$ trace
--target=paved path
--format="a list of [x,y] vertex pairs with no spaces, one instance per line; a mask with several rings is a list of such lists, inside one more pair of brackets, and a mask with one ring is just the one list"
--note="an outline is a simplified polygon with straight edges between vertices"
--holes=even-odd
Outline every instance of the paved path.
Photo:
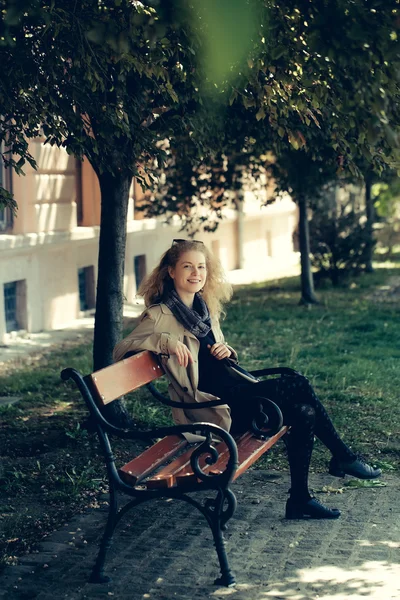
[[[184,600],[223,599],[229,597],[239,600],[269,600],[273,599],[312,600],[400,599],[400,476],[391,474],[384,477],[388,487],[365,489],[348,489],[342,494],[319,495],[326,504],[340,507],[343,516],[336,521],[290,521],[282,518],[288,484],[287,474],[250,470],[233,485],[240,504],[226,534],[228,555],[238,582],[237,588],[227,589],[214,586],[212,582],[218,573],[217,561],[208,527],[200,514],[187,504],[159,501],[140,506],[122,522],[109,557],[107,571],[113,578],[113,583],[98,585],[87,583],[106,516],[105,507],[81,515],[42,542],[38,552],[23,557],[19,566],[9,568],[4,572],[0,587],[0,599],[73,600],[114,598],[120,600],[169,600],[177,598]],[[337,486],[343,482],[324,475],[311,475],[311,483],[315,491],[321,490],[324,485]]]

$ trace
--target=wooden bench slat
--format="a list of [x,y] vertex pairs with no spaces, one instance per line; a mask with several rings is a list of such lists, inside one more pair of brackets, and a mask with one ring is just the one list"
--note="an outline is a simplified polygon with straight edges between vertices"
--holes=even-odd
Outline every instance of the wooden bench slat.
[[[244,472],[264,453],[268,450],[286,433],[288,428],[285,426],[276,434],[264,440],[255,437],[251,432],[247,432],[237,437],[236,440],[238,451],[238,467],[233,479],[234,480]],[[227,462],[229,458],[229,451],[224,443],[218,446],[219,456],[217,462],[209,466],[205,466],[205,460],[201,466],[205,473],[209,474],[213,473],[220,474],[226,469]],[[196,477],[191,468],[189,463],[186,469],[179,472],[176,477],[176,486],[184,486],[196,481]]]
[[130,357],[91,374],[89,377],[98,396],[98,400],[101,404],[105,405],[122,396],[141,387],[146,384],[164,375],[164,371],[157,359],[156,355],[148,351],[144,351]]
[[265,440],[261,440],[248,433],[244,435],[249,437],[238,446],[239,465],[233,479],[234,480],[244,472],[264,453],[268,450],[287,432],[288,428],[287,426],[283,426],[279,432]]
[[[155,477],[145,482],[145,484],[149,489],[163,487],[171,487],[175,485],[184,486],[196,481],[197,477],[193,472],[190,461],[192,453],[198,445],[190,448],[172,463],[167,466],[157,473]],[[224,442],[220,442],[217,446],[219,457],[218,462],[212,465],[207,465],[206,461],[208,456],[206,453],[200,456],[199,461],[199,466],[205,473],[216,472],[221,472],[218,467],[221,463],[225,468],[229,455],[229,450]]]
[[[177,486],[183,487],[198,481],[191,467],[190,459],[195,447],[191,447],[171,463],[163,468],[153,477],[144,483],[148,489],[152,489]],[[238,450],[238,468],[235,474],[234,479],[238,477],[244,472],[263,454],[267,451],[287,432],[288,428],[285,426],[277,433],[264,441],[255,437],[251,432],[247,432],[236,438]],[[225,470],[229,456],[229,452],[225,443],[221,442],[217,447],[219,453],[219,457],[216,463],[211,465],[206,464],[207,454],[202,455],[199,461],[199,465],[206,474],[214,473],[219,474]]]
[[164,463],[185,447],[189,444],[186,439],[178,435],[172,435],[162,439],[131,461],[119,469],[119,473],[123,481],[130,485],[135,485],[146,477]]
[[[229,457],[229,452],[228,448],[224,442],[217,444],[217,448],[219,455],[217,462],[211,465],[207,465],[206,460],[207,456],[206,453],[199,461],[199,465],[206,474],[214,472],[218,474],[221,472],[226,465]],[[177,474],[175,478],[177,486],[184,486],[194,482],[198,479],[197,478],[192,469],[189,460],[187,466]],[[237,445],[240,440],[236,440]],[[223,468],[219,467],[223,464]]]
[[164,468],[153,477],[144,483],[148,489],[154,489],[164,487],[173,487],[176,483],[176,479],[179,474],[186,471],[188,469],[192,472],[190,465],[190,458],[196,446],[192,446],[175,460]]

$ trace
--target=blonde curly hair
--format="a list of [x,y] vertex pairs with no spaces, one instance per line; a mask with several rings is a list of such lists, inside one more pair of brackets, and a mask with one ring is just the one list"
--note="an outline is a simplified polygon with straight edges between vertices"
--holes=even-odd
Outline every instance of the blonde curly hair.
[[202,242],[190,240],[182,240],[172,245],[162,256],[159,264],[143,282],[139,287],[138,294],[144,298],[145,305],[148,306],[162,302],[165,294],[167,294],[173,283],[168,271],[169,267],[175,267],[182,254],[189,251],[196,251],[200,252],[205,256],[207,275],[206,282],[201,292],[204,299],[208,306],[211,316],[217,319],[224,315],[223,304],[229,301],[232,295],[232,287],[226,278],[225,273],[220,262],[207,248]]

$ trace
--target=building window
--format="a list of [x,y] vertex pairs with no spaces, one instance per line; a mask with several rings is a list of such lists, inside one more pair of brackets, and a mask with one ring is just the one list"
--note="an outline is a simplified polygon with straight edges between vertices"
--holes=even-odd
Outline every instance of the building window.
[[134,257],[134,270],[136,285],[136,289],[138,290],[141,283],[145,277],[146,275],[146,256],[144,255],[138,255]]
[[[12,186],[12,168],[5,168],[2,156],[0,154],[0,186],[12,194],[13,191]],[[13,223],[13,213],[9,208],[5,208],[0,206],[0,232],[5,232],[12,229]]]
[[5,283],[4,286],[4,301],[5,309],[6,331],[7,333],[23,329],[26,329],[26,281],[24,280]]
[[86,311],[95,308],[95,293],[94,270],[94,266],[89,266],[78,269],[79,297],[80,311]]
[[12,213],[9,208],[0,207],[0,232],[4,232],[12,228],[12,224],[13,222],[12,217]]

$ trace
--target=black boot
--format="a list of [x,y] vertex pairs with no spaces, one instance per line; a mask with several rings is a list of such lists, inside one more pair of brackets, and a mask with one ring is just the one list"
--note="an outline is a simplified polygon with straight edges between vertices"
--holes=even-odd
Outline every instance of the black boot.
[[310,499],[301,501],[291,497],[287,500],[286,507],[286,519],[302,519],[306,518],[315,519],[335,519],[339,517],[341,513],[338,509],[330,509],[326,507],[315,498],[311,497]]
[[360,479],[373,479],[379,477],[382,473],[381,469],[370,466],[361,457],[357,457],[355,460],[345,461],[341,461],[332,456],[329,466],[329,473],[334,476],[339,477],[344,477],[346,474],[351,475]]

